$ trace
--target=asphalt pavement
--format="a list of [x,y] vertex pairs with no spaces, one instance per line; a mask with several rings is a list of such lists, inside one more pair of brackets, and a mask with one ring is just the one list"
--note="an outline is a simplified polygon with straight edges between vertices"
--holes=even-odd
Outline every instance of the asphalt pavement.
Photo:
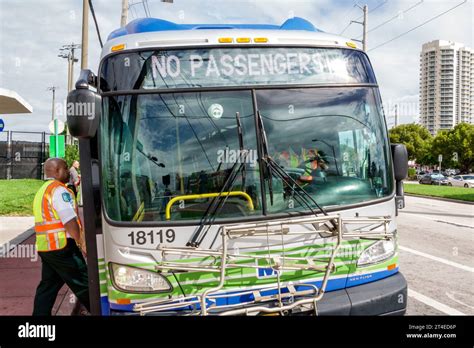
[[[400,211],[398,226],[400,249],[400,267],[409,284],[409,291],[407,315],[474,315],[474,205],[455,203],[415,197],[406,197],[406,208]],[[30,315],[32,308],[34,293],[40,277],[40,261],[28,254],[34,242],[34,237],[30,237],[25,242],[21,243],[23,255],[16,254],[0,258],[0,277],[9,281],[0,282],[0,315]],[[58,315],[70,315],[72,308],[70,302],[71,294],[65,286],[60,293],[54,311]]]
[[407,315],[474,315],[474,205],[455,203],[415,197],[406,197],[406,208],[400,211],[398,219],[398,225],[400,252],[400,269],[407,279],[409,287],[409,294]]

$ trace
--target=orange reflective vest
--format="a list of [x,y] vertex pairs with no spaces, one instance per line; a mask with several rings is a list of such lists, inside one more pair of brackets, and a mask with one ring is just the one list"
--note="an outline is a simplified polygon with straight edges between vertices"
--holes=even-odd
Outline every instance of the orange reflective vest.
[[[63,224],[60,219],[52,203],[55,190],[60,187],[66,188],[70,193],[73,198],[74,196],[73,192],[68,189],[64,184],[56,180],[52,180],[46,182],[37,193],[34,200],[33,211],[35,218],[36,248],[38,252],[47,252],[64,249],[67,244],[67,234]],[[75,209],[77,215],[77,204],[74,202]],[[77,221],[80,227],[81,226],[78,217]]]

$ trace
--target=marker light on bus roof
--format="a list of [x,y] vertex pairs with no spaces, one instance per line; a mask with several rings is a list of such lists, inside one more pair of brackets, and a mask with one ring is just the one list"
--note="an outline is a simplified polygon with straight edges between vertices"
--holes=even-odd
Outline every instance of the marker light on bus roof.
[[251,39],[249,38],[238,38],[236,39],[237,43],[250,43],[251,41]]
[[260,38],[255,38],[254,41],[256,43],[266,43],[268,42],[268,38],[263,38],[264,37]]
[[113,52],[115,52],[124,50],[126,46],[125,44],[122,44],[114,46],[111,48],[112,53]]
[[346,45],[349,47],[356,49],[357,47],[357,45],[355,43],[351,42],[346,42]]
[[234,39],[233,41],[233,38],[219,38],[219,43],[233,43]]

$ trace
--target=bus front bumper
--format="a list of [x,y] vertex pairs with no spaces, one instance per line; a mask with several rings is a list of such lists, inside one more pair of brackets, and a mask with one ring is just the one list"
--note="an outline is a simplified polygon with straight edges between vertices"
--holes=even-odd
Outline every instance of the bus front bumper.
[[326,293],[318,303],[318,315],[344,315],[359,316],[366,315],[370,316],[385,315],[404,315],[406,311],[407,301],[407,281],[401,273],[396,273],[395,275],[373,282],[336,291]]
[[[367,316],[390,315],[404,315],[406,311],[407,301],[407,284],[406,280],[402,274],[398,272],[392,276],[369,283],[325,293],[322,299],[317,302],[317,314],[324,316]],[[151,313],[147,315],[176,316],[185,315],[187,311],[174,312],[167,312]],[[299,311],[295,310],[288,315],[314,315],[315,311]],[[111,310],[110,315],[138,315],[138,313]]]

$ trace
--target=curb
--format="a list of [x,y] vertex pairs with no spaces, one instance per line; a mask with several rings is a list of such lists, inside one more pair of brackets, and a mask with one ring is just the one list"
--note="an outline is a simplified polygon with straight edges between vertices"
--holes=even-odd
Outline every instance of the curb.
[[449,202],[457,203],[469,205],[474,205],[474,202],[472,202],[460,200],[445,198],[430,196],[413,194],[409,193],[405,193],[406,196],[409,196],[423,198]]
[[0,246],[1,254],[0,252],[0,257],[3,257],[18,245],[21,244],[29,238],[34,235],[35,231],[34,232],[34,227],[32,227],[11,240],[7,242]]

